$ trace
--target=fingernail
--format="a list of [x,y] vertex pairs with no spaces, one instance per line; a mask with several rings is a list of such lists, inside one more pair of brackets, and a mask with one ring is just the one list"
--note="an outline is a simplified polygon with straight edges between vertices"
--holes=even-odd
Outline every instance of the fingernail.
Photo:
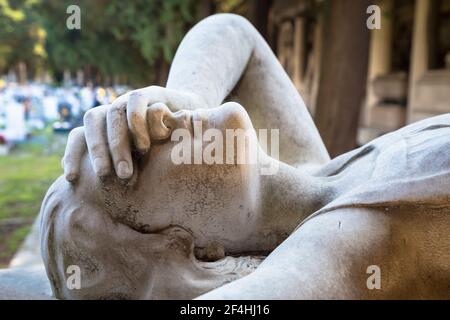
[[104,164],[104,160],[101,158],[96,158],[93,163],[94,167],[94,170],[97,176],[102,177],[107,175],[108,173],[108,171]]
[[142,153],[142,155],[147,153],[149,150],[149,148],[137,148],[137,150],[141,155]]
[[122,179],[126,179],[130,177],[131,176],[131,172],[130,167],[126,161],[120,161],[117,167],[117,175]]
[[136,149],[142,154],[143,154],[147,153],[150,148],[150,143],[148,140],[147,142],[141,143],[138,142],[136,145]]

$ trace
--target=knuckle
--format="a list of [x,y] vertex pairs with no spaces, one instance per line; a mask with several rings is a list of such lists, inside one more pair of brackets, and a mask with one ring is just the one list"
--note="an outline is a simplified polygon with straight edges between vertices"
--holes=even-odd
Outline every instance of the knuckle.
[[83,117],[83,123],[86,124],[91,122],[94,121],[95,117],[95,113],[94,109],[91,109],[87,111]]
[[153,95],[157,93],[158,91],[162,89],[162,87],[154,85],[152,85],[144,89],[150,94],[154,94]]
[[89,145],[90,153],[100,155],[98,154],[103,154],[105,152],[105,148],[104,147],[101,143],[97,142],[95,142],[90,144]]
[[139,90],[135,90],[131,92],[130,93],[128,98],[130,98],[127,100],[131,101],[136,99],[140,99],[144,96],[143,91],[142,92],[140,88]]
[[138,110],[134,109],[133,110],[129,110],[128,113],[127,113],[130,119],[130,120],[139,122],[144,120],[144,114]]
[[108,118],[117,117],[125,113],[125,106],[124,104],[120,104],[114,105],[114,104],[108,109],[107,114],[107,116]]
[[159,102],[152,104],[148,109],[148,114],[153,115],[162,115],[169,114],[170,112],[170,110],[167,105],[161,102]]
[[136,121],[135,120],[139,121],[142,117],[143,116],[139,109],[133,108],[127,110],[127,118],[130,120]]
[[120,154],[123,153],[123,150],[121,141],[118,139],[112,139],[109,144],[110,149],[112,153],[116,154]]
[[108,109],[116,109],[122,107],[124,107],[126,105],[126,101],[128,100],[129,93],[127,93],[115,99],[112,103],[110,108]]
[[84,128],[82,127],[77,127],[73,129],[72,129],[69,134],[68,139],[73,139],[84,132]]

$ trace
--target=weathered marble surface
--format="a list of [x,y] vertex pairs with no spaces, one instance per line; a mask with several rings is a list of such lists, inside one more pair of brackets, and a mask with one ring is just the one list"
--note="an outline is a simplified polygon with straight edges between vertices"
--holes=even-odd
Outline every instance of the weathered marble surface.
[[[316,128],[298,93],[263,39],[247,21],[235,15],[216,15],[201,22],[186,36],[175,57],[166,88],[151,86],[121,97],[111,106],[96,108],[85,117],[85,126],[71,133],[63,161],[64,173],[49,190],[42,206],[41,242],[44,262],[55,296],[64,299],[113,298],[154,299],[196,298],[205,299],[300,299],[341,298],[360,299],[393,298],[449,298],[450,268],[450,115],[444,115],[419,122],[382,137],[356,150],[330,161]],[[174,165],[170,158],[173,142],[166,140],[172,130],[179,128],[192,129],[192,119],[201,119],[205,128],[230,129],[280,128],[280,160],[274,159],[258,148],[258,153],[264,161],[278,166],[279,170],[271,176],[259,175],[261,163],[236,165]],[[372,265],[381,267],[381,290],[368,290],[366,269]],[[81,290],[69,290],[66,285],[69,265],[79,265],[81,272]],[[138,157],[130,151],[135,148],[143,154]]]

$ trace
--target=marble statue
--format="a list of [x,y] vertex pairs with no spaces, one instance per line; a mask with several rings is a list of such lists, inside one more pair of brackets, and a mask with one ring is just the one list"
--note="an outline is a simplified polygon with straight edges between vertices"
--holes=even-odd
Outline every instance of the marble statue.
[[[229,14],[219,14],[207,18],[195,26],[184,38],[173,61],[166,87],[152,86],[130,92],[109,105],[91,109],[84,118],[84,126],[73,130],[69,137],[63,162],[64,174],[50,188],[43,202],[41,212],[41,252],[54,297],[60,299],[337,299],[450,298],[450,138],[450,114],[443,115],[418,122],[374,140],[368,144],[331,160],[316,128],[298,92],[266,43],[250,23],[241,17]],[[209,163],[175,164],[171,155],[177,143],[171,137],[178,130],[186,130],[192,137],[193,149],[206,147],[196,144],[195,123],[201,123],[203,130],[246,130],[246,142],[257,142],[258,129],[279,129],[279,155],[277,160],[261,147],[255,148],[259,161],[252,163]],[[80,285],[77,289],[67,285],[72,275],[67,269],[75,265],[80,271]],[[266,175],[259,173],[262,165],[273,165],[278,170]],[[246,150],[237,146],[233,159]]]

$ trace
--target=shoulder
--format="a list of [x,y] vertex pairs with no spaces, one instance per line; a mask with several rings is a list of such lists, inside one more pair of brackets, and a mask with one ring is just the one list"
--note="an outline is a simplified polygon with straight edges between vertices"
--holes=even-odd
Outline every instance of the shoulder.
[[343,155],[331,161],[319,174],[330,176],[337,181],[337,188],[340,195],[332,202],[314,214],[330,212],[340,208],[384,206],[388,207],[399,203],[406,204],[419,204],[427,206],[439,205],[449,205],[450,191],[450,141],[450,115],[444,115],[418,122],[381,137],[358,149]]

